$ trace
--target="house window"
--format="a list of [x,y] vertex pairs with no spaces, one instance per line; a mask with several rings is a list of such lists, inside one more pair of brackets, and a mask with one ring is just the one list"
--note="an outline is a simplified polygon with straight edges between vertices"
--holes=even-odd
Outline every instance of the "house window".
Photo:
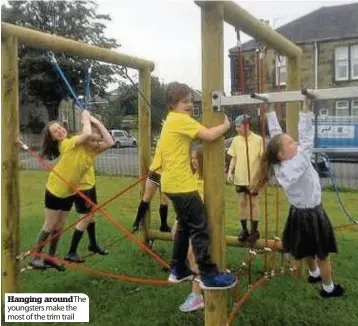
[[350,48],[351,66],[351,78],[354,79],[358,79],[358,45],[354,45]]
[[336,101],[336,116],[349,116],[349,102],[345,100],[341,101]]
[[287,68],[286,67],[286,58],[285,56],[277,55],[276,58],[276,86],[286,85]]
[[342,47],[337,47],[335,50],[335,81],[344,81],[352,79],[358,79],[358,44]]
[[339,47],[335,49],[335,79],[338,81],[348,80],[349,66],[348,51],[348,47]]
[[353,116],[358,117],[358,100],[352,100],[351,105],[351,116]]

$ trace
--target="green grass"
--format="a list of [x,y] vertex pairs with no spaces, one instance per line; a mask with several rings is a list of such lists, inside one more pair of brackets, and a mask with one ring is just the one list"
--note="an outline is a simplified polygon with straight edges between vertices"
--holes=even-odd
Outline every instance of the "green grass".
[[[190,290],[190,284],[160,287],[150,286],[140,286],[107,278],[92,276],[80,271],[68,270],[63,273],[50,270],[44,272],[30,271],[22,274],[21,292],[86,293],[90,300],[90,325],[161,326],[172,325],[204,325],[204,315],[203,311],[187,314],[182,313],[177,309]],[[358,232],[351,228],[342,230],[336,233],[340,252],[332,257],[335,279],[345,286],[347,294],[344,298],[324,300],[317,295],[318,287],[307,284],[304,280],[288,276],[273,279],[253,293],[235,319],[235,325],[349,325],[358,325],[357,307],[358,297],[358,277],[357,266]],[[104,257],[94,256],[85,261],[87,266],[120,274],[127,274],[145,278],[166,279],[167,275],[158,264],[127,239],[123,239],[111,248],[110,255]],[[37,172],[21,171],[20,176],[21,202],[21,250],[30,249],[43,222],[43,196],[47,173]],[[107,209],[115,218],[129,228],[134,217],[139,200],[139,188],[134,188],[110,204]],[[131,183],[136,179],[105,176],[97,177],[97,186],[100,202]],[[237,235],[237,222],[236,199],[233,188],[226,186],[225,190],[226,206],[226,233],[233,235]],[[333,192],[324,192],[323,203],[334,225],[346,224],[349,220],[341,213]],[[122,235],[105,218],[98,216],[97,224],[98,236],[103,246]],[[227,248],[227,264],[229,268],[238,267],[247,255],[247,250],[240,248]],[[270,237],[274,234],[275,216],[275,190],[270,189],[268,194],[269,226]],[[349,211],[357,215],[357,193],[342,193],[343,199]],[[170,261],[171,243],[156,241],[155,248],[166,261]],[[281,192],[279,205],[280,209],[280,233],[287,213],[288,205]],[[263,268],[263,257],[258,257],[253,262],[253,277],[258,278]],[[158,200],[156,195],[152,208],[152,220],[153,228],[158,228]],[[58,252],[63,255],[69,246],[71,232],[66,232],[63,237]],[[264,201],[261,197],[261,234],[264,235]],[[87,253],[87,238],[85,235],[80,247],[83,254]],[[247,287],[247,276],[241,279],[243,292]],[[72,212],[67,223],[73,222],[76,217]],[[174,220],[174,211],[170,209],[170,223]],[[52,325],[57,323],[41,323],[41,325]]]

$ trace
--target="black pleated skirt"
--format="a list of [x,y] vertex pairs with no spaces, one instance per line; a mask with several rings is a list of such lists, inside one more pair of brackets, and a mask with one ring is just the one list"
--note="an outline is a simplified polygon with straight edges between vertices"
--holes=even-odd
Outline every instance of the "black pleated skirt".
[[298,208],[291,206],[284,230],[283,235],[283,247],[284,251],[289,253],[297,260],[307,257],[316,257],[320,259],[323,259],[327,257],[329,253],[337,253],[337,248],[336,241],[331,223],[321,204],[313,208]]

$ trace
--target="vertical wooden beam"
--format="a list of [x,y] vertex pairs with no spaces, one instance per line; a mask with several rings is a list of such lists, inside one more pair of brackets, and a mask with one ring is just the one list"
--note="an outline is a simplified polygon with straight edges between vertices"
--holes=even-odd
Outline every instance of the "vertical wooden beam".
[[[301,80],[300,61],[300,57],[295,58],[287,57],[287,91],[296,91],[301,89]],[[287,103],[286,110],[286,132],[292,136],[296,140],[298,140],[298,126],[299,112],[301,103]]]
[[[149,68],[145,68],[140,70],[139,75],[139,87],[140,93],[138,93],[138,120],[139,142],[139,154],[140,176],[144,176],[148,173],[148,169],[150,164],[151,156],[151,111],[150,107],[151,89],[151,76]],[[148,231],[150,228],[150,212],[149,210],[145,217],[142,231],[143,235],[144,241],[148,242]],[[145,186],[145,180],[142,184],[142,189],[141,194],[143,194]]]
[[1,63],[2,75],[1,86],[2,108],[1,124],[2,156],[2,176],[1,180],[2,198],[2,205],[1,210],[2,222],[2,296],[4,301],[4,294],[19,292],[20,288],[20,268],[19,263],[16,258],[19,253],[20,244],[19,223],[20,210],[19,203],[19,175],[18,170],[19,164],[18,157],[19,153],[15,143],[15,141],[19,134],[19,110],[18,87],[18,51],[17,38],[10,36],[3,39],[1,45]]
[[[202,62],[202,80],[203,102],[203,124],[208,127],[214,126],[223,122],[223,113],[213,112],[211,103],[213,91],[224,89],[223,72],[223,3],[218,1],[213,2],[206,2],[201,11]],[[211,253],[214,260],[220,269],[225,268],[225,233],[224,180],[224,140],[223,137],[214,142],[204,144],[204,170],[205,204],[207,209],[210,234]],[[205,326],[212,326],[224,325],[227,318],[228,291],[206,291],[205,296]]]

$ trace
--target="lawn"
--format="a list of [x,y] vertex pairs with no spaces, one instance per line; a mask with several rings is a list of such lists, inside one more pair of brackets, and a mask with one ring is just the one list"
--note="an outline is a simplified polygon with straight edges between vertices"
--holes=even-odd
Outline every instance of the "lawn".
[[[203,311],[187,314],[182,313],[177,309],[190,290],[190,284],[182,284],[175,286],[142,286],[107,278],[92,276],[80,271],[70,270],[60,273],[52,269],[44,272],[30,271],[22,274],[21,292],[86,293],[90,300],[90,325],[157,326],[188,325],[192,326],[205,324]],[[332,257],[335,279],[345,286],[347,294],[344,298],[324,300],[318,296],[318,286],[309,285],[301,278],[284,276],[270,280],[268,284],[256,290],[240,311],[235,320],[234,325],[349,325],[358,325],[358,262],[357,258],[358,246],[358,231],[348,227],[336,233],[340,252]],[[91,267],[115,273],[154,279],[166,279],[168,275],[153,259],[142,253],[138,246],[124,238],[111,248],[109,256],[93,256],[88,258],[85,264]],[[32,248],[37,233],[43,222],[43,196],[47,173],[37,172],[21,171],[20,178],[21,200],[21,250]],[[134,217],[139,200],[139,188],[134,188],[107,206],[107,210],[116,219],[129,228]],[[100,202],[132,183],[136,179],[108,176],[101,176],[96,179]],[[237,235],[237,216],[234,190],[226,185],[226,234]],[[348,220],[341,212],[333,192],[324,192],[323,203],[334,225],[347,224]],[[107,220],[99,215],[97,224],[98,236],[104,246],[122,235]],[[230,269],[240,265],[247,255],[247,250],[240,248],[227,248],[227,264]],[[276,205],[274,189],[270,189],[268,194],[269,224],[269,234],[273,236]],[[343,201],[350,212],[358,216],[357,203],[358,193],[342,193]],[[171,254],[171,243],[157,241],[153,248],[169,263]],[[281,231],[287,211],[287,202],[281,192],[279,204],[280,210],[279,222]],[[263,257],[257,257],[253,262],[253,277],[258,278],[263,268]],[[69,245],[71,232],[66,232],[62,239],[58,252],[64,256]],[[152,208],[152,220],[153,228],[158,229],[158,203],[156,195]],[[87,235],[80,246],[82,255],[87,253]],[[247,288],[247,277],[243,276],[241,286],[243,291]],[[260,228],[264,236],[264,219],[262,214]],[[67,223],[73,222],[76,217],[72,212]],[[174,221],[174,212],[170,209],[170,222]],[[263,212],[263,198],[260,199]]]

